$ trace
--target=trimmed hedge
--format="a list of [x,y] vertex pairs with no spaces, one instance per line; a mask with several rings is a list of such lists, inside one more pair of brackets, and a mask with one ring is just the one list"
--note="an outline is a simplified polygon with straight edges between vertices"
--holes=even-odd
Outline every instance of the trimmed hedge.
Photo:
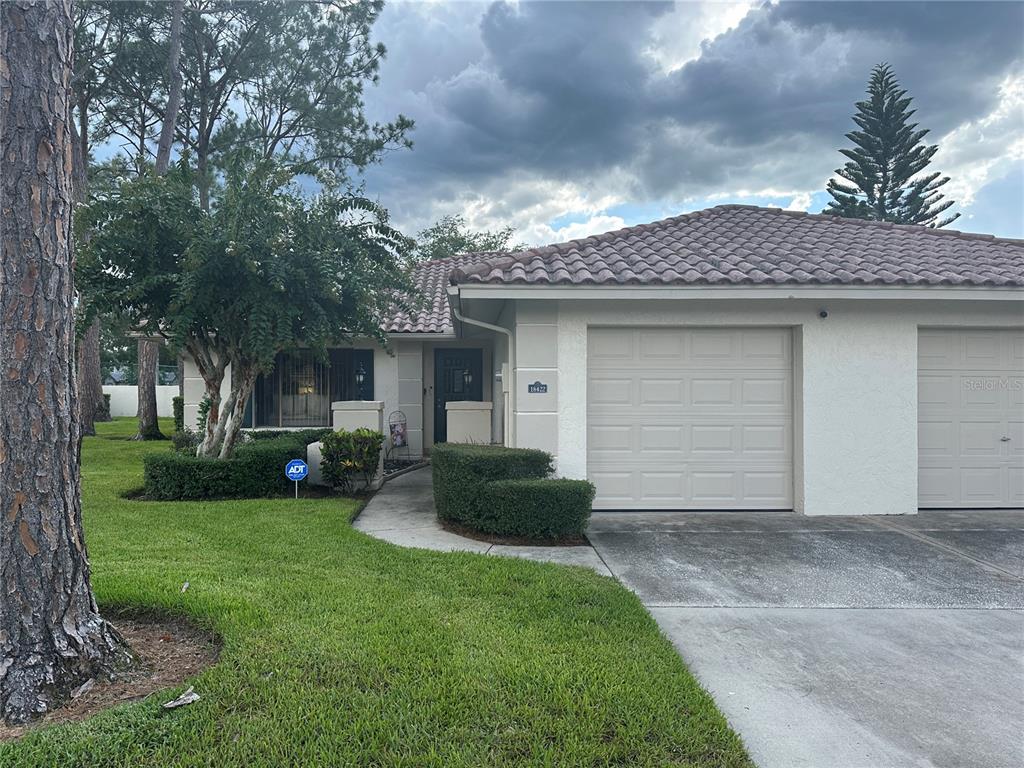
[[552,457],[541,450],[507,448],[499,446],[460,444],[437,444],[430,451],[435,505],[439,519],[475,526],[483,484],[494,480],[515,479],[538,479],[546,477],[552,472]]
[[306,443],[291,436],[283,436],[279,438],[253,441],[240,445],[231,459],[225,460],[201,458],[171,451],[146,454],[144,458],[144,474],[145,494],[148,498],[158,500],[192,500],[226,498],[255,498],[285,494],[291,490],[291,482],[284,475],[284,466],[293,458],[306,458]]
[[329,428],[307,428],[294,430],[272,430],[268,429],[252,430],[244,430],[243,433],[249,441],[262,441],[282,439],[292,439],[307,446],[312,443],[321,441],[328,435],[333,434],[333,430]]
[[497,480],[484,485],[475,527],[487,533],[535,538],[554,538],[583,534],[589,521],[595,490],[592,484],[584,480],[562,479],[541,479],[537,480]]
[[184,401],[182,396],[174,396],[172,399],[174,427],[176,433],[180,433],[184,431]]
[[545,452],[532,449],[515,449],[495,446],[441,444],[433,447],[431,455],[435,504],[440,519],[467,526],[485,533],[534,538],[554,538],[583,534],[589,520],[594,494],[594,486],[585,480],[548,479],[552,471],[552,457]]

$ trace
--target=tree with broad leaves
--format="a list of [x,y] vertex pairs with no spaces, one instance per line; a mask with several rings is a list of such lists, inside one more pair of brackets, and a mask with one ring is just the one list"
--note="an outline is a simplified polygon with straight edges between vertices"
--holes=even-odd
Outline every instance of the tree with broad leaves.
[[839,150],[848,160],[843,167],[836,170],[839,179],[830,179],[826,188],[832,199],[823,213],[853,218],[942,227],[957,219],[960,213],[941,219],[941,214],[955,204],[938,191],[950,180],[938,172],[923,173],[938,149],[937,145],[925,145],[922,140],[930,132],[909,121],[916,111],[909,108],[912,100],[900,86],[890,66],[884,63],[874,67],[867,89],[868,98],[856,104],[857,112],[852,119],[860,128],[845,135],[856,146]]
[[[405,265],[409,241],[388,225],[386,212],[364,198],[327,192],[309,200],[293,184],[295,172],[272,161],[242,159],[227,167],[225,184],[212,190],[213,209],[206,212],[191,185],[187,157],[162,178],[150,173],[125,182],[115,195],[91,202],[80,220],[92,231],[79,273],[107,310],[148,323],[194,357],[210,404],[198,456],[230,458],[241,430],[244,410],[258,375],[271,371],[278,351],[307,346],[325,357],[328,347],[359,337],[371,337],[386,345],[381,322],[401,297],[413,294]],[[231,371],[229,393],[222,401],[221,389],[228,365]]]
[[468,227],[462,215],[447,215],[432,225],[420,231],[415,240],[416,244],[412,256],[415,261],[424,261],[442,259],[465,253],[496,251],[513,251],[525,248],[525,244],[514,242],[515,232],[511,225],[495,231],[484,230],[474,231]]
[[80,423],[74,365],[74,291],[71,226],[73,200],[71,110],[73,31],[70,0],[38,2],[10,1],[0,4],[0,335],[0,551],[0,715],[8,723],[23,723],[60,705],[76,687],[99,676],[111,676],[134,662],[120,635],[100,615],[90,587],[90,569],[83,537],[79,467]]

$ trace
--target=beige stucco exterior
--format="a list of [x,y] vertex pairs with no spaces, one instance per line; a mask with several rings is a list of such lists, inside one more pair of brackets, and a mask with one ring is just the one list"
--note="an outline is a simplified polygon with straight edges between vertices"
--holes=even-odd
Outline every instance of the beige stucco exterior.
[[[514,323],[517,352],[515,415],[517,446],[547,449],[556,456],[558,473],[567,477],[587,477],[587,336],[591,326],[720,327],[761,325],[792,328],[794,341],[794,510],[811,515],[875,514],[913,514],[918,507],[917,484],[917,343],[919,327],[1024,327],[1024,304],[1014,301],[799,300],[782,298],[756,301],[726,300],[528,300],[516,302]],[[526,386],[539,379],[548,385],[547,395],[529,394]]]

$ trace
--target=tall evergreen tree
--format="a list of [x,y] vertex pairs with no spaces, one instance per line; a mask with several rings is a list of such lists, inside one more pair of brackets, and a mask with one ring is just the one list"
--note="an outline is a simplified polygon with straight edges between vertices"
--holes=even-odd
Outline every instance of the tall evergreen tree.
[[823,213],[855,218],[942,227],[959,218],[959,212],[943,219],[939,216],[955,203],[937,191],[950,180],[938,172],[921,175],[938,149],[937,145],[925,145],[922,140],[929,132],[910,121],[916,110],[909,108],[912,100],[900,86],[890,66],[884,63],[874,67],[867,89],[868,99],[856,103],[857,111],[852,120],[861,128],[845,135],[856,146],[839,150],[849,161],[835,172],[846,182],[830,179],[826,189],[833,199]]

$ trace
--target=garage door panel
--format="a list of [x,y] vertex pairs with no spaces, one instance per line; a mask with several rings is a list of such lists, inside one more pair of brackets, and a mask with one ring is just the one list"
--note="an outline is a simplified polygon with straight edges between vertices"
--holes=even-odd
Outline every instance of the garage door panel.
[[1012,465],[1008,470],[1007,483],[1011,503],[1017,506],[1024,508],[1024,466],[1013,467]]
[[643,378],[638,381],[639,391],[639,405],[644,406],[683,403],[685,399],[683,382],[681,380],[649,378]]
[[1024,387],[1015,383],[1024,379],[1024,331],[983,329],[953,330],[921,330],[919,338],[919,429],[919,504],[923,507],[1013,507],[1021,505],[1024,464]]
[[669,502],[685,496],[684,475],[676,471],[641,471],[637,473],[639,481],[639,498]]
[[733,457],[737,452],[736,427],[731,424],[723,425],[695,425],[691,427],[691,452],[696,456],[712,454],[727,454]]
[[741,382],[743,406],[770,407],[786,411],[789,409],[790,397],[788,389],[788,380],[783,374],[777,377],[765,378],[743,378]]
[[997,457],[1001,455],[1003,446],[1001,441],[1003,423],[994,421],[981,422],[973,421],[960,421],[959,426],[959,444],[957,453],[964,459],[971,457]]
[[684,452],[686,444],[685,431],[682,426],[664,425],[645,425],[638,427],[639,437],[639,449],[640,453],[649,455],[655,453],[663,454],[668,453],[676,454],[675,459]]
[[[602,352],[588,363],[588,474],[597,488],[596,508],[694,509],[784,509],[792,507],[792,431],[791,332],[787,329],[657,329],[591,329],[588,350]],[[616,345],[635,349],[635,357],[627,358]]]
[[959,378],[951,375],[920,374],[918,382],[918,394],[919,404],[952,406],[959,402]]
[[1004,496],[1003,479],[1003,467],[961,467],[959,474],[960,480],[960,499],[967,505],[982,505],[996,503],[1002,500]]
[[918,428],[918,441],[919,455],[931,458],[940,457],[951,458],[956,451],[956,436],[957,426],[951,421],[936,422],[926,421],[919,421]]
[[741,450],[746,457],[753,454],[772,455],[783,458],[790,454],[789,432],[784,425],[748,425],[741,425]]

